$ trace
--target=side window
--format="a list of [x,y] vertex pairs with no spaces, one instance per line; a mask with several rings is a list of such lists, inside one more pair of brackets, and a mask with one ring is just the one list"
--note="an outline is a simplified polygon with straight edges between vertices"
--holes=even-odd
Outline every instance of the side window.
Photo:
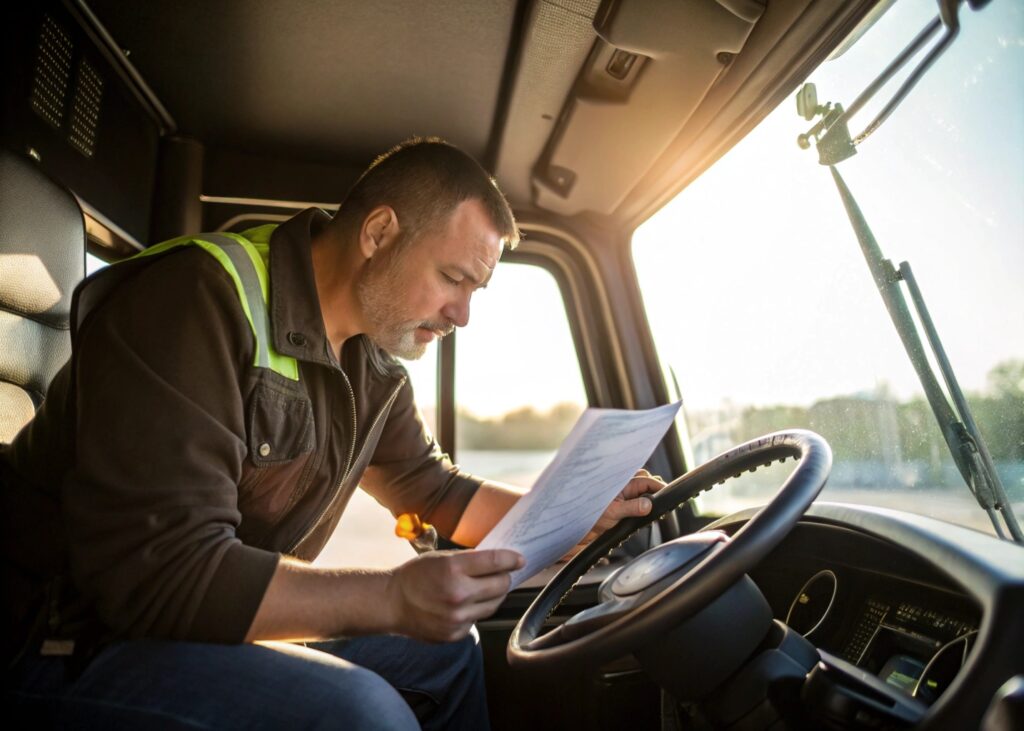
[[90,275],[96,271],[107,266],[107,262],[90,253],[86,253],[86,275]]
[[587,403],[583,383],[561,292],[553,276],[539,266],[505,263],[498,267],[488,287],[474,295],[470,326],[457,333],[456,351],[455,397],[457,410],[455,448],[457,461],[463,469],[486,478],[528,488],[551,459]]

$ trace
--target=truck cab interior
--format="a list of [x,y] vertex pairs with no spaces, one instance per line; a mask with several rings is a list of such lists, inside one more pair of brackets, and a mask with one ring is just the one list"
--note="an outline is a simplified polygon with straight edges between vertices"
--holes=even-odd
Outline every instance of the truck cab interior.
[[[850,728],[1009,729],[1024,723],[1024,549],[1012,534],[934,517],[913,503],[932,499],[920,490],[902,507],[887,507],[870,497],[891,473],[859,472],[856,493],[829,496],[830,433],[791,410],[753,433],[719,430],[702,442],[678,363],[668,369],[635,251],[639,229],[675,198],[726,164],[728,155],[782,104],[785,108],[813,71],[856,46],[895,11],[892,0],[535,0],[333,3],[242,0],[121,3],[110,0],[49,0],[4,6],[3,109],[0,124],[0,441],[8,442],[42,405],[46,387],[68,355],[71,292],[90,267],[115,262],[172,237],[203,231],[242,231],[316,206],[330,211],[374,156],[412,135],[437,135],[464,149],[492,173],[512,205],[524,240],[499,266],[524,273],[507,308],[523,318],[533,298],[565,325],[565,347],[545,342],[538,322],[504,338],[502,348],[527,353],[534,375],[508,376],[541,390],[559,367],[577,373],[581,406],[642,409],[685,399],[680,417],[646,464],[669,483],[650,518],[627,521],[566,564],[557,564],[512,592],[495,616],[479,624],[493,728],[686,729]],[[432,350],[427,393],[438,443],[457,461],[472,450],[459,378],[492,362],[466,351],[476,322]],[[763,300],[754,325],[784,358],[820,303],[808,298],[798,309]],[[1011,12],[1005,48],[1022,46],[1024,19],[1010,1],[922,2],[925,15],[968,26],[990,13]],[[692,324],[718,305],[693,306],[679,278],[670,320],[691,361],[728,358],[690,336]],[[772,483],[753,506],[722,508],[708,500],[743,473]],[[761,209],[738,187],[708,203],[721,226]],[[733,281],[744,260],[688,273],[735,299],[746,295]],[[1024,420],[1009,421],[1006,464],[1024,463]],[[838,371],[826,346],[811,358],[791,356],[789,370]],[[1024,469],[1006,479],[1011,500],[988,511],[1010,513],[1024,500]],[[749,387],[768,389],[755,352],[748,352]],[[1020,88],[1015,98],[994,101],[1020,130]],[[744,171],[764,188],[779,187],[772,168]],[[840,281],[872,281],[863,264],[836,274]],[[835,443],[834,479],[847,479],[843,452]],[[793,140],[810,125],[791,112]],[[899,27],[904,46],[921,30]],[[533,271],[551,290],[533,290]],[[891,60],[878,57],[873,77]]]

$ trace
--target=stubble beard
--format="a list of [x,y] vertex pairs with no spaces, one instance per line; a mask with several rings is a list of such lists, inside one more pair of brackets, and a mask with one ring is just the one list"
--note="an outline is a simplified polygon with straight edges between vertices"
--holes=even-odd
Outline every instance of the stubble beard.
[[378,346],[393,356],[407,360],[417,360],[425,354],[429,342],[425,343],[417,342],[415,335],[418,327],[450,332],[451,325],[409,320],[399,304],[397,296],[401,287],[397,263],[393,258],[373,265],[359,281],[356,288],[358,300],[367,326],[367,335]]

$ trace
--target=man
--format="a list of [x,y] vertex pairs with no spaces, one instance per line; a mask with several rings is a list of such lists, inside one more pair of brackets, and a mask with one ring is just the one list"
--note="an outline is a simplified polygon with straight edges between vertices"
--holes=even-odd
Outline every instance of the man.
[[[419,358],[430,341],[468,323],[471,294],[488,283],[505,245],[515,246],[518,236],[510,208],[487,173],[465,154],[437,140],[409,140],[375,161],[346,196],[333,220],[317,209],[236,237],[201,235],[169,242],[90,278],[76,293],[74,356],[52,383],[45,405],[5,453],[12,527],[41,525],[7,551],[5,581],[15,594],[13,701],[43,709],[60,723],[220,727],[486,728],[480,656],[469,630],[499,606],[523,557],[505,550],[430,552],[388,571],[313,568],[309,564],[326,542],[357,484],[396,513],[416,512],[457,544],[474,547],[517,500],[516,490],[462,473],[443,455],[419,418],[405,371],[392,356]],[[661,483],[641,474],[605,513],[594,532],[651,508],[645,497]]]

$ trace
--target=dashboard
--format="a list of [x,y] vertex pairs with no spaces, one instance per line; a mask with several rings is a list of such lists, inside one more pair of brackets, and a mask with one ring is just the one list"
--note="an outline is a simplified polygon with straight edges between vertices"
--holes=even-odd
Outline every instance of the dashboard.
[[981,611],[964,592],[911,555],[893,555],[894,548],[870,537],[836,526],[804,523],[797,526],[786,541],[751,575],[770,603],[775,616],[825,650],[930,705],[948,688],[966,661],[980,625]]
[[[816,503],[778,547],[749,574],[768,601],[775,617],[806,636],[815,646],[917,699],[936,712],[928,714],[938,728],[953,728],[960,718],[976,725],[998,688],[1024,669],[1024,656],[1014,649],[1024,633],[1024,548],[973,531],[919,516],[862,506]],[[746,510],[717,522],[710,527],[736,533],[754,513]]]
[[[821,652],[880,683],[887,683],[895,695],[914,696],[926,709],[917,731],[976,728],[998,694],[1024,673],[1024,548],[977,532],[920,516],[861,505],[815,503],[789,534],[749,574],[764,595],[775,617],[801,632]],[[556,565],[513,590],[496,616],[479,624],[490,686],[512,688],[517,702],[506,712],[509,728],[527,727],[539,714],[551,719],[551,728],[658,728],[659,690],[628,657],[600,669],[591,676],[570,674],[554,683],[545,676],[511,672],[505,660],[509,632],[538,592],[562,566]],[[597,602],[598,586],[617,566],[602,562],[588,573],[549,620],[551,627]],[[736,534],[757,511],[745,509],[705,527]]]

